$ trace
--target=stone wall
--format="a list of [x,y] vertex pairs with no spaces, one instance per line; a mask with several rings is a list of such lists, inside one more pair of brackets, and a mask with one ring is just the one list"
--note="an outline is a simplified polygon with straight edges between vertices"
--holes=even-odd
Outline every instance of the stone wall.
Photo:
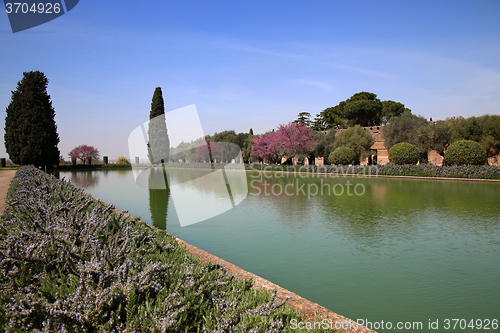
[[436,150],[430,150],[428,154],[428,163],[431,164],[435,165],[442,166],[444,158],[444,157],[439,154]]
[[[371,134],[375,141],[371,148],[372,149],[377,150],[377,164],[383,165],[389,163],[388,154],[388,150],[385,146],[385,140],[382,132],[383,126],[372,126],[368,127],[363,127],[368,130],[369,130]],[[321,159],[316,159],[316,165],[324,165],[324,161],[321,157]],[[368,164],[368,158],[361,162],[362,166]],[[339,129],[336,133],[336,137],[337,135],[345,129]],[[328,133],[328,130],[323,133]]]
[[500,166],[500,155],[495,155],[497,156],[489,157],[488,160],[489,165],[495,165]]
[[375,142],[372,146],[371,149],[377,150],[377,164],[384,165],[389,163],[388,153],[388,149],[385,146],[385,140],[382,132],[383,126],[374,126],[370,127],[364,127],[364,128],[369,130],[374,138]]

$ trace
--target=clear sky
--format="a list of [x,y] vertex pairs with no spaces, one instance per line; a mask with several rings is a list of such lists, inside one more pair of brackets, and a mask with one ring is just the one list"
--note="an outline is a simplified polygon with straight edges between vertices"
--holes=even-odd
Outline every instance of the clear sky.
[[[281,1],[149,0],[145,1],[113,0],[81,0],[74,9],[57,19],[37,27],[13,34],[6,13],[0,13],[0,117],[2,139],[6,109],[23,71],[40,70],[49,78],[48,90],[55,109],[62,156],[67,159],[69,150],[81,144],[94,146],[111,159],[128,154],[127,139],[132,130],[148,119],[154,87],[162,87],[166,112],[195,103],[205,134],[228,130],[261,133],[296,119],[299,112],[307,111],[314,115],[361,91],[375,92],[381,100],[394,100],[404,104],[416,114],[436,120],[454,116],[500,114],[500,1],[331,1]],[[0,157],[6,156],[4,145],[0,143]]]

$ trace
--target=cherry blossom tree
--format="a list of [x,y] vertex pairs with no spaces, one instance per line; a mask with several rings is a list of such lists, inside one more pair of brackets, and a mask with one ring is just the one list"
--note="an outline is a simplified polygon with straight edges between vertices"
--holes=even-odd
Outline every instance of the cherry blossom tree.
[[289,158],[293,158],[297,155],[308,155],[318,142],[314,140],[314,137],[313,131],[307,127],[304,123],[290,123],[286,125],[280,125],[277,134],[277,139],[281,152]]
[[275,143],[277,143],[277,133],[273,131],[274,132],[267,133],[263,135],[259,135],[252,139],[253,144],[251,148],[252,150],[252,155],[264,159],[266,159],[272,163],[278,163],[280,155],[279,146]]
[[75,160],[79,159],[83,161],[83,162],[87,161],[87,162],[90,166],[92,158],[93,159],[97,159],[99,157],[99,153],[98,149],[95,148],[90,146],[84,145],[80,145],[72,150],[68,155],[73,159]]
[[285,155],[289,158],[293,158],[297,155],[309,155],[310,151],[314,148],[317,142],[313,137],[314,135],[312,130],[302,123],[290,123],[286,125],[280,125],[277,131],[258,136],[252,139],[253,144],[252,149],[252,155],[269,160],[272,163],[276,163]]

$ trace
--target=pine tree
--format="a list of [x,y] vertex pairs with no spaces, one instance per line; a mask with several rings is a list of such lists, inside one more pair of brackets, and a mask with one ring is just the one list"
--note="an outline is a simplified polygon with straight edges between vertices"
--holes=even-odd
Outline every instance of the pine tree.
[[148,157],[151,163],[154,164],[162,163],[168,161],[170,147],[168,133],[166,125],[165,117],[164,100],[163,100],[161,88],[157,87],[154,92],[151,105],[150,120],[148,130]]
[[293,122],[296,123],[300,123],[304,124],[308,127],[310,127],[312,122],[311,121],[310,119],[311,115],[309,112],[307,112],[303,111],[305,112],[300,112],[298,115],[298,119]]
[[59,164],[59,150],[57,146],[59,142],[59,138],[55,121],[55,111],[47,91],[48,80],[43,72],[37,71],[23,72],[23,79],[17,83],[16,91],[12,91],[12,99],[9,105],[6,109],[5,132],[4,138],[6,150],[11,160],[15,163],[21,165],[25,165],[32,164],[38,167],[43,166],[53,166]]

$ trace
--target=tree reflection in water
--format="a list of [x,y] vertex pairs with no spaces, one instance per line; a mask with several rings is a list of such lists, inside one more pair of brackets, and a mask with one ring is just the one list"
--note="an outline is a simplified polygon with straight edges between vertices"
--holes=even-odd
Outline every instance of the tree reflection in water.
[[[170,191],[167,179],[167,175],[165,171],[161,169],[151,168],[149,175],[149,200],[151,216],[151,219],[154,226],[162,230],[166,230],[167,226],[167,212],[169,199],[170,195]],[[162,187],[160,186],[154,186],[154,184],[161,184],[166,183],[166,189],[155,189],[155,187]]]
[[71,174],[71,180],[70,178],[71,183],[79,187],[85,188],[90,187],[97,185],[99,178],[98,178],[96,173],[92,171],[88,170],[90,171],[72,171]]

